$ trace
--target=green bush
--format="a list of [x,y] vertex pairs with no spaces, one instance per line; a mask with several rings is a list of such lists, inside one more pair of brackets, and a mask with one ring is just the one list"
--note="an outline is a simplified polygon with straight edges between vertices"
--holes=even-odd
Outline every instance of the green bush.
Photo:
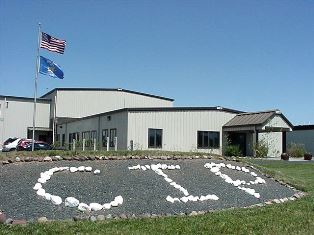
[[227,145],[225,148],[225,156],[242,156],[242,155],[239,145]]
[[254,144],[253,148],[255,152],[255,157],[259,158],[266,157],[267,157],[269,150],[269,148],[267,142],[263,140],[260,140],[258,143]]
[[288,154],[292,157],[298,158],[302,158],[303,157],[305,152],[306,152],[305,148],[303,144],[302,144],[293,143],[289,144],[287,151]]

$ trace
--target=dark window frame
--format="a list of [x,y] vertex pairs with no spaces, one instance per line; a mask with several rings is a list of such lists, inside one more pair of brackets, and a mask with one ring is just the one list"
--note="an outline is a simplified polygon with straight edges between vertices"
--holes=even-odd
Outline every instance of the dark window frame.
[[163,130],[164,129],[149,128],[148,131],[148,148],[161,149],[162,149]]
[[197,131],[197,148],[200,149],[219,149],[220,147],[220,132],[218,131]]
[[114,138],[117,137],[117,129],[116,128],[112,128],[111,130],[110,128],[109,143],[110,147],[115,147],[114,142]]
[[108,129],[102,129],[102,147],[107,147],[107,137],[109,137],[109,134]]

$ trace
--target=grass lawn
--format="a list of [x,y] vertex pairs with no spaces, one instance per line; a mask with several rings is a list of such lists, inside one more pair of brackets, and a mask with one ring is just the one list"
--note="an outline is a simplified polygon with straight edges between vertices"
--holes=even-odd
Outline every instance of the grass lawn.
[[252,160],[250,161],[277,178],[290,183],[307,192],[308,195],[296,201],[256,208],[248,209],[233,209],[192,217],[188,216],[180,217],[168,217],[153,219],[145,219],[115,220],[100,222],[56,222],[45,224],[29,224],[26,226],[11,226],[0,225],[0,234],[88,234],[191,234],[314,234],[314,163],[304,163],[262,160]]

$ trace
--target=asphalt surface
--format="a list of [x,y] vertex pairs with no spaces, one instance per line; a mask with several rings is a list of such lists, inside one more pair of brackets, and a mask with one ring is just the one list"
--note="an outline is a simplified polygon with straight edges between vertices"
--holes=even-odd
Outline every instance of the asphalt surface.
[[[63,200],[67,197],[75,197],[80,201],[88,204],[94,202],[102,204],[112,201],[116,196],[121,195],[124,200],[123,205],[106,210],[91,212],[92,216],[100,214],[117,216],[123,214],[129,216],[134,215],[139,216],[147,213],[160,215],[165,214],[188,213],[195,211],[217,210],[234,207],[244,207],[274,199],[292,196],[295,192],[291,189],[278,183],[272,179],[263,176],[257,171],[253,171],[266,180],[266,184],[246,186],[254,189],[261,195],[259,199],[227,183],[204,167],[204,163],[221,161],[199,159],[200,160],[138,160],[86,161],[82,162],[72,161],[62,161],[45,163],[41,162],[17,163],[0,166],[0,210],[4,211],[9,218],[33,220],[43,216],[53,220],[70,219],[74,216],[83,214],[75,208],[65,207],[64,203],[58,206],[54,205],[49,201],[39,197],[33,187],[40,176],[40,173],[57,166],[90,166],[101,171],[99,175],[88,172],[81,172],[71,173],[67,171],[55,173],[47,183],[42,186],[49,193],[60,196]],[[184,194],[166,182],[163,177],[150,170],[129,170],[128,166],[158,164],[156,163],[180,165],[181,170],[162,170],[171,179],[182,186],[195,196],[214,194],[220,198],[216,201],[210,200],[184,203],[180,202],[171,203],[166,200],[167,195],[181,198]],[[233,179],[237,179],[249,181],[256,178],[248,174],[225,168],[221,168],[221,172],[228,175]],[[223,162],[235,165],[241,165],[241,163],[233,162]]]

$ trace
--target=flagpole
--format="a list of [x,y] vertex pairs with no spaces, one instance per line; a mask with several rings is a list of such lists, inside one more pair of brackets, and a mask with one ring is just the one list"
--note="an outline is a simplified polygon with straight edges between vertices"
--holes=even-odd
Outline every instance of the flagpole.
[[36,115],[36,111],[37,93],[37,83],[39,71],[39,52],[41,36],[41,23],[38,23],[38,40],[37,49],[36,66],[35,79],[34,84],[35,82],[34,93],[34,101],[33,118],[33,122],[32,139],[32,151],[34,151],[35,132],[35,127]]

